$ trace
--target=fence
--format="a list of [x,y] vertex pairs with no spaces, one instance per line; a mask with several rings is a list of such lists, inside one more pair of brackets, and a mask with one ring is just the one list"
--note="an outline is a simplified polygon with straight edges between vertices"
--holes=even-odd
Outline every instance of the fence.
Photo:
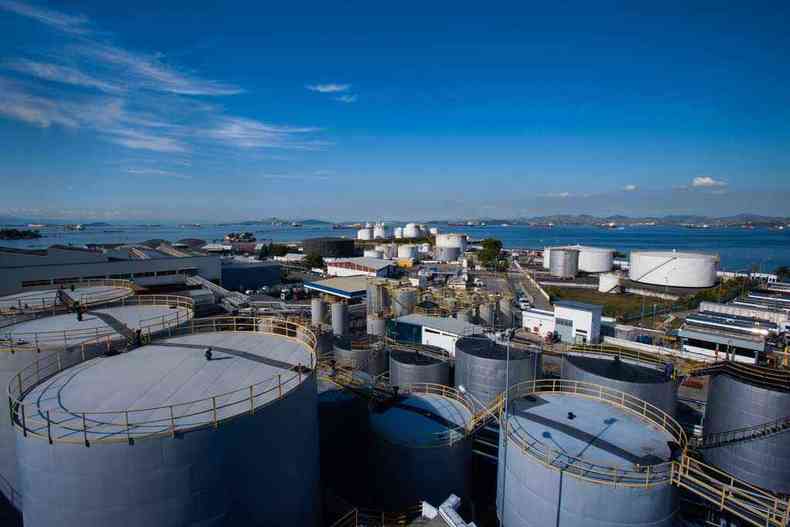
[[[63,284],[33,287],[22,291],[41,291],[40,295],[27,295],[23,297],[8,299],[0,299],[0,315],[10,315],[24,313],[52,312],[52,314],[68,311],[69,306],[77,302],[82,306],[93,306],[108,303],[132,296],[135,291],[135,286],[131,281],[115,279],[95,279]],[[79,293],[79,289],[85,287],[109,287],[113,289],[91,293],[70,294],[69,288],[75,286],[75,293]],[[68,305],[61,304],[58,289],[62,287],[68,296]]]
[[[43,382],[68,368],[73,367],[103,353],[110,343],[99,340],[81,343],[78,351],[59,352],[37,360],[14,376],[8,388],[9,403],[12,421],[25,437],[30,435],[46,439],[50,442],[83,443],[88,446],[92,443],[133,442],[138,439],[166,436],[206,427],[216,428],[221,424],[240,415],[252,414],[286,395],[288,391],[300,385],[307,374],[301,368],[228,392],[186,402],[140,409],[125,409],[106,411],[43,409],[35,402],[25,401],[25,395]],[[241,317],[229,317],[220,319],[192,319],[189,323],[173,330],[173,334],[192,334],[223,331],[248,332],[281,336],[304,345],[311,353],[310,363],[304,366],[312,368],[316,365],[315,348],[316,342],[314,334],[307,328],[284,320]]]

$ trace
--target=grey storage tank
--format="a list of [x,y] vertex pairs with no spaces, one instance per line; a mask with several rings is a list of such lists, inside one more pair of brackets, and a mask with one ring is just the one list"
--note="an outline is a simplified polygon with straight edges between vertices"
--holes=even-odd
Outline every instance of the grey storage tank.
[[462,498],[469,497],[472,445],[471,432],[473,412],[471,403],[455,390],[429,385],[411,385],[400,390],[400,395],[372,406],[368,416],[371,433],[370,457],[372,493],[369,506],[378,510],[401,512],[413,507],[421,502],[440,503],[452,493]]
[[776,370],[742,365],[728,364],[712,376],[710,381],[704,422],[702,451],[705,462],[715,466],[742,480],[767,490],[785,495],[790,494],[790,428],[770,430],[771,424],[786,423],[790,420],[790,375]]
[[419,383],[450,385],[450,375],[449,354],[443,349],[432,346],[420,346],[390,345],[389,350],[389,357],[390,385],[395,386],[406,386]]
[[283,320],[240,318],[195,320],[175,336],[114,356],[103,356],[102,348],[87,347],[84,361],[70,365],[51,357],[21,371],[21,389],[10,387],[12,415],[17,435],[17,456],[22,485],[24,523],[26,527],[136,525],[149,527],[254,525],[289,526],[300,525],[317,526],[320,522],[319,443],[314,342],[311,331]]
[[402,288],[397,290],[392,303],[392,307],[395,317],[405,316],[414,312],[418,301],[418,291],[414,288]]
[[573,349],[562,355],[561,378],[596,384],[624,392],[650,403],[671,416],[676,414],[678,382],[673,377],[674,370],[662,363],[641,361],[627,355],[592,353]]
[[507,417],[501,425],[498,465],[497,512],[502,527],[544,527],[552,524],[567,527],[608,527],[615,526],[672,527],[678,510],[678,490],[671,485],[671,443],[677,443],[681,450],[686,446],[686,438],[682,428],[668,415],[650,408],[645,412],[644,402],[625,393],[599,386],[573,381],[547,379],[524,383],[509,390]]
[[334,358],[338,367],[347,368],[364,372],[372,376],[376,376],[385,372],[388,367],[388,351],[382,342],[375,339],[352,340],[351,338],[346,337],[344,338],[336,338],[334,344]]
[[579,250],[566,248],[552,248],[550,252],[550,274],[555,277],[564,279],[573,278],[578,274],[579,262]]
[[337,336],[344,336],[348,334],[348,327],[349,323],[347,305],[343,302],[336,302],[331,305],[331,321],[333,333]]
[[313,326],[319,326],[325,322],[326,316],[327,311],[326,304],[323,299],[319,298],[313,298],[311,301],[311,322]]
[[459,388],[463,387],[480,404],[489,405],[506,390],[506,379],[510,386],[529,380],[535,379],[541,376],[541,353],[512,348],[508,354],[507,348],[483,336],[459,338],[456,343],[454,385]]

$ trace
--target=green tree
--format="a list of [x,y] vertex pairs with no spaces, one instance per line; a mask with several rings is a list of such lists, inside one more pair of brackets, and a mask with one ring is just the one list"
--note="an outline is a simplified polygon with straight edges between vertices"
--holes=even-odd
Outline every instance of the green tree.
[[497,266],[497,263],[500,259],[502,247],[502,243],[500,240],[492,238],[488,238],[482,241],[482,249],[478,255],[482,265],[487,268],[493,268]]

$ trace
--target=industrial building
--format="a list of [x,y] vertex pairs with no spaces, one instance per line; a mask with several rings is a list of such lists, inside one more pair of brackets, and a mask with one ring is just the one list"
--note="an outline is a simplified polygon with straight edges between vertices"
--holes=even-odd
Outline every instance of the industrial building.
[[123,279],[132,280],[137,284],[145,287],[157,285],[183,284],[187,276],[199,275],[209,280],[219,282],[221,278],[221,269],[220,258],[216,256],[194,256],[178,257],[163,255],[157,258],[116,259],[101,251],[67,246],[53,246],[44,250],[28,250],[0,248],[0,296],[22,292],[26,288],[37,286],[55,286],[80,281],[102,279]]
[[484,328],[458,319],[417,314],[410,314],[394,319],[388,326],[388,334],[399,341],[412,342],[437,347],[447,351],[451,356],[455,355],[457,341],[464,336],[482,334]]
[[689,352],[708,356],[718,360],[729,360],[746,363],[755,364],[759,361],[765,352],[769,336],[778,330],[778,326],[771,322],[711,312],[701,312],[686,317],[684,325],[680,329],[678,334],[682,341],[683,349]]
[[311,238],[303,240],[303,251],[304,255],[315,254],[325,258],[329,257],[333,258],[352,257],[356,255],[355,243],[353,239],[330,237],[321,237],[317,238]]
[[[127,525],[228,525],[317,526],[320,518],[319,441],[315,368],[315,337],[304,327],[273,319],[205,319],[184,327],[180,336],[159,340],[113,357],[95,357],[91,349],[84,361],[76,358],[64,364],[50,356],[22,371],[20,387],[11,393],[25,527],[76,525],[85,527],[115,525],[120,519]],[[38,370],[52,373],[39,381],[31,372]]]
[[331,276],[359,276],[388,277],[394,275],[397,266],[391,262],[375,258],[356,257],[350,258],[335,259],[326,262],[327,268],[327,274]]
[[571,343],[587,343],[594,344],[599,342],[602,311],[604,306],[572,301],[556,301],[554,307],[555,333],[562,342]]
[[545,310],[534,308],[530,308],[522,311],[522,327],[529,332],[538,335],[543,338],[553,335],[555,331],[555,315],[553,310]]
[[221,283],[224,288],[234,291],[256,290],[262,287],[275,285],[280,282],[281,276],[281,266],[278,262],[265,261],[243,258],[227,258],[222,260],[221,271]]
[[719,255],[711,254],[673,251],[634,251],[630,253],[629,264],[629,279],[635,282],[668,287],[699,288],[711,287],[716,283],[719,264]]
[[304,289],[346,300],[359,299],[365,298],[367,290],[367,277],[363,275],[332,278],[313,282],[304,282]]

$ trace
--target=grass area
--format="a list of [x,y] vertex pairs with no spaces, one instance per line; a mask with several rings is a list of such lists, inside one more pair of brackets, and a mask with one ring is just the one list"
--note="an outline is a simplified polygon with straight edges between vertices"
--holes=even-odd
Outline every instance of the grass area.
[[547,287],[546,290],[553,300],[570,300],[595,304],[603,305],[603,316],[619,318],[626,314],[639,313],[644,305],[644,309],[646,318],[652,315],[653,304],[656,304],[656,309],[671,305],[671,301],[664,300],[657,298],[647,298],[631,294],[614,294],[602,293],[592,289],[570,288]]

